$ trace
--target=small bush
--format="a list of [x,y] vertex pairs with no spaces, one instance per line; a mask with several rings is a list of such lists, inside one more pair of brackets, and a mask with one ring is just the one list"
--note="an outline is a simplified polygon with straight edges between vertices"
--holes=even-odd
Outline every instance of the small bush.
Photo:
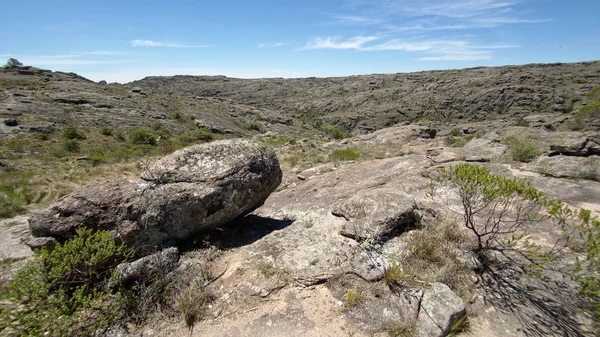
[[76,153],[80,150],[80,146],[78,141],[74,139],[65,139],[62,144],[62,150],[69,153]]
[[349,137],[348,130],[343,127],[329,125],[325,124],[326,125],[322,125],[321,129],[329,136],[333,138],[338,140],[343,139]]
[[94,166],[96,166],[99,164],[106,162],[105,153],[100,149],[92,149],[88,155],[88,159],[90,163]]
[[75,126],[73,125],[67,125],[62,131],[62,137],[66,140],[82,140],[86,139],[86,137],[84,133]]
[[177,138],[183,147],[198,143],[208,142],[214,139],[213,133],[206,129],[202,128],[198,128],[190,131],[185,132]]
[[113,131],[112,128],[108,127],[102,127],[100,130],[100,134],[104,135],[105,136],[111,136],[113,135]]
[[360,154],[352,149],[339,149],[341,150],[336,150],[329,154],[329,159],[336,161],[343,161],[356,160],[360,158]]
[[214,297],[203,278],[197,279],[191,284],[177,295],[176,304],[176,309],[180,314],[188,327],[192,327],[196,321],[201,319],[205,316],[208,306],[214,299]]
[[156,134],[151,130],[146,128],[135,128],[130,131],[129,136],[129,140],[132,144],[141,145],[147,145],[156,146],[158,142],[157,138],[158,138]]
[[510,153],[513,160],[515,161],[527,163],[532,161],[536,159],[541,153],[541,152],[535,144],[529,140],[520,139],[515,137],[509,137],[505,139],[510,145]]
[[73,336],[92,335],[113,325],[122,315],[122,309],[127,297],[118,289],[112,289],[107,285],[114,267],[132,256],[132,251],[124,246],[116,244],[110,232],[106,231],[94,232],[90,229],[80,228],[74,238],[62,244],[58,244],[52,251],[42,249],[40,258],[29,263],[17,272],[13,278],[1,292],[0,297],[8,306],[0,312],[0,331],[13,331],[20,335],[34,335]]
[[362,293],[356,289],[351,289],[345,292],[343,299],[343,304],[344,308],[348,309],[352,307],[357,306],[363,299]]
[[[548,201],[544,193],[534,188],[530,182],[520,179],[513,179],[498,175],[492,174],[490,170],[482,166],[469,164],[460,164],[438,170],[440,175],[436,183],[432,184],[432,195],[435,195],[437,188],[444,186],[450,187],[457,196],[462,201],[464,225],[476,236],[479,250],[491,247],[499,243],[500,235],[509,234],[524,230],[532,223],[544,219],[537,213],[540,209],[547,205]],[[510,218],[514,216],[515,220]]]

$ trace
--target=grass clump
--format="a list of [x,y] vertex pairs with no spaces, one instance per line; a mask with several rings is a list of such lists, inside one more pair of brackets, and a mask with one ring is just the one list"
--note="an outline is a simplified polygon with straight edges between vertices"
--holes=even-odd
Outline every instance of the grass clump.
[[347,290],[343,297],[343,305],[345,309],[348,309],[357,305],[360,304],[363,299],[363,295],[362,294],[359,290],[355,289],[350,289],[348,290]]
[[526,139],[522,139],[515,137],[508,137],[504,140],[510,145],[510,152],[511,156],[514,161],[527,163],[534,160],[542,153],[538,147],[531,141]]
[[329,159],[335,161],[345,161],[356,160],[360,158],[360,154],[354,150],[352,149],[338,149],[340,150],[336,150],[329,154]]
[[413,320],[405,322],[400,322],[389,327],[388,326],[387,332],[390,337],[414,337],[418,336],[418,331],[416,326],[416,322]]
[[176,309],[182,317],[188,327],[193,327],[195,322],[205,317],[208,306],[214,299],[214,296],[208,287],[205,281],[201,280],[196,280],[177,295],[176,302]]
[[40,258],[30,262],[16,273],[6,286],[0,290],[0,297],[4,304],[0,312],[0,332],[37,336],[47,335],[60,336],[70,336],[93,335],[110,327],[123,316],[123,308],[129,299],[124,289],[109,287],[108,282],[115,267],[132,256],[132,250],[116,243],[109,231],[94,232],[90,229],[80,228],[74,238],[62,244],[58,244],[52,251],[42,249]]
[[0,219],[5,218],[9,218],[19,214],[25,211],[28,204],[32,202],[35,197],[35,194],[29,182],[33,175],[31,172],[25,172],[10,171],[0,173]]

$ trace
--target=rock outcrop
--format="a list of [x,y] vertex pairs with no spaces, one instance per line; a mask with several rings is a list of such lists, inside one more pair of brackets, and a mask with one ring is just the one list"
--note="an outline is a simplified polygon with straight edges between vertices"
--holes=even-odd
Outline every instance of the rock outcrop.
[[83,226],[111,231],[127,243],[135,246],[146,245],[161,245],[169,241],[185,239],[202,230],[213,228],[252,211],[263,204],[272,191],[280,184],[282,174],[275,154],[262,145],[247,140],[228,140],[186,148],[167,156],[144,169],[141,180],[133,181],[120,179],[86,186],[65,197],[50,207],[34,215],[30,220],[30,230],[35,237],[53,237],[61,241],[73,236],[77,227]]

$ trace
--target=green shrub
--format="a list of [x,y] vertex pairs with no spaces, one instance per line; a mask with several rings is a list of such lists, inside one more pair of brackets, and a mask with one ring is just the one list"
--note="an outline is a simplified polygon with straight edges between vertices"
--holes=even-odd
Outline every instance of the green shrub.
[[113,131],[112,128],[108,127],[102,127],[100,130],[100,134],[104,135],[105,136],[111,136],[113,135]]
[[123,314],[122,309],[128,298],[118,289],[113,289],[108,286],[108,281],[112,275],[112,271],[118,264],[132,257],[132,250],[116,244],[110,232],[106,231],[93,232],[91,229],[79,228],[75,237],[63,244],[59,244],[51,251],[42,248],[40,258],[30,262],[16,273],[12,280],[1,290],[0,297],[6,304],[0,313],[0,331],[13,331],[17,335],[40,336],[44,335],[61,336],[70,336],[95,335],[99,331],[112,326]]
[[80,146],[78,141],[74,139],[65,139],[62,143],[62,150],[63,150],[70,153],[76,153],[80,150]]
[[93,166],[97,166],[99,164],[106,162],[105,153],[100,149],[92,149],[88,155],[88,160]]
[[66,140],[82,140],[86,139],[86,137],[84,133],[75,126],[73,125],[66,125],[62,131],[62,137]]
[[508,137],[504,140],[509,143],[510,147],[510,153],[513,160],[515,161],[527,163],[534,160],[542,153],[539,149],[534,143],[529,140],[516,138],[517,137]]
[[359,158],[360,158],[360,154],[352,149],[339,149],[341,150],[336,150],[329,154],[329,158],[332,160],[337,161],[344,161],[355,160]]
[[7,69],[11,69],[16,67],[20,67],[24,65],[16,59],[14,58],[9,58],[3,68]]
[[198,128],[193,130],[187,131],[180,135],[177,139],[183,147],[194,144],[208,142],[214,139],[213,133],[206,129],[202,128]]
[[510,234],[525,230],[534,222],[544,218],[537,212],[547,204],[547,199],[544,193],[534,188],[530,182],[520,179],[513,179],[498,175],[492,174],[490,170],[482,166],[469,164],[460,164],[438,170],[440,175],[437,181],[432,184],[431,194],[435,195],[437,188],[441,186],[450,187],[458,198],[462,201],[464,224],[477,238],[478,250],[490,248],[499,243],[500,235]]
[[600,279],[598,276],[600,273],[600,221],[597,217],[593,217],[590,211],[584,209],[573,213],[580,221],[578,226],[579,238],[583,240],[584,244],[585,258],[577,260],[577,265],[571,277],[578,282],[580,286],[580,294],[584,297],[589,299],[594,309],[596,319],[600,322]]
[[338,126],[334,126],[326,124],[322,125],[321,129],[329,136],[333,138],[338,140],[343,139],[349,137],[348,130],[343,127]]
[[130,131],[129,136],[129,140],[132,144],[141,145],[147,145],[156,146],[158,142],[156,134],[152,130],[145,128],[135,128]]

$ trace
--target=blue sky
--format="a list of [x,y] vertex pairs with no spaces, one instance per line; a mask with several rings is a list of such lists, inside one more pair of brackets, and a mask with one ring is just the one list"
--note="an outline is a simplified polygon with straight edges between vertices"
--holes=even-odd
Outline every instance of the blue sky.
[[126,82],[152,75],[222,75],[247,78],[274,77],[340,76],[375,73],[389,73],[515,64],[600,60],[600,0],[414,0],[264,1],[152,1],[87,1],[22,1],[2,6],[2,20],[0,24],[0,59],[15,57],[25,64],[56,70],[76,72],[93,80]]

